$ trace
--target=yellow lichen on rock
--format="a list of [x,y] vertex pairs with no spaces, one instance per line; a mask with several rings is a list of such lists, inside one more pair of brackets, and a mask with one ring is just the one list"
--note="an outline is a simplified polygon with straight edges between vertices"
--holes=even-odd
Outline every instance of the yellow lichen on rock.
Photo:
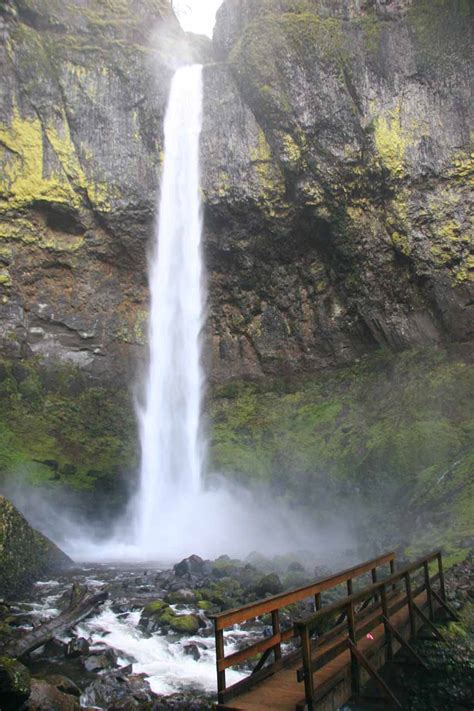
[[40,120],[37,116],[23,117],[15,105],[13,115],[10,126],[0,125],[0,140],[8,150],[3,177],[0,180],[0,210],[20,208],[34,201],[45,200],[58,203],[78,206],[80,202],[79,198],[74,192],[64,172],[51,173],[48,177],[45,173],[44,158],[44,131]]
[[8,271],[1,268],[0,273],[0,286],[7,287],[11,286],[11,277]]
[[450,173],[450,177],[454,178],[469,188],[474,189],[474,151],[469,154],[460,154],[456,156]]
[[[9,125],[0,125],[0,140],[6,148],[6,155],[4,174],[0,181],[0,211],[21,208],[38,200],[67,205],[76,209],[81,207],[83,200],[80,191],[85,191],[93,204],[103,212],[110,210],[110,188],[104,183],[93,183],[88,180],[78,158],[76,150],[70,134],[68,122],[63,112],[57,125],[43,123],[37,115],[25,117],[20,114],[18,107],[14,105],[13,116]],[[48,169],[45,160],[45,141],[49,144],[55,155],[60,167],[55,169]]]
[[395,176],[399,177],[403,175],[405,171],[404,166],[404,159],[409,140],[402,128],[401,123],[401,110],[399,105],[392,110],[377,117],[374,122],[374,138],[377,151],[384,166]]
[[0,240],[9,240],[16,241],[28,244],[36,242],[38,238],[37,229],[32,223],[32,222],[24,218],[17,217],[13,220],[0,220]]
[[276,201],[280,204],[285,192],[285,182],[281,171],[273,157],[271,148],[264,132],[260,127],[258,134],[258,142],[251,151],[251,158],[257,177],[261,192],[262,203],[266,211],[270,215],[274,215],[274,205]]
[[405,235],[403,235],[396,231],[391,234],[391,240],[393,245],[397,251],[405,256],[410,256],[412,249],[408,237]]

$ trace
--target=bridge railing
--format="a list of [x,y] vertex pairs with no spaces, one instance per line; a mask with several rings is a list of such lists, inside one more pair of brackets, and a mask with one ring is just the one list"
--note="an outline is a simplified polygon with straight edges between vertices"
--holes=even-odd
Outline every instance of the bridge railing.
[[[293,625],[287,629],[282,629],[280,617],[281,610],[293,604],[309,598],[313,598],[315,611],[329,609],[330,605],[323,607],[321,593],[336,588],[342,584],[346,586],[347,595],[353,595],[355,579],[370,573],[373,584],[380,578],[382,566],[389,566],[390,574],[395,572],[395,553],[390,552],[371,560],[315,582],[309,585],[298,588],[212,616],[215,629],[218,699],[221,704],[252,686],[299,656],[300,651],[285,652],[281,644],[288,642],[300,633]],[[271,615],[272,627],[272,636],[262,638],[245,648],[226,656],[225,649],[224,631],[231,627],[267,614]],[[226,686],[226,669],[254,659],[257,655],[261,655],[248,677],[231,686]],[[267,663],[273,653],[273,663]],[[342,622],[338,619],[335,626]]]
[[[416,636],[416,617],[424,624],[429,625],[437,636],[442,636],[432,622],[435,608],[444,607],[453,617],[457,616],[447,604],[441,551],[435,551],[398,571],[382,581],[378,581],[358,592],[324,607],[309,618],[295,622],[294,629],[301,639],[302,666],[297,672],[298,681],[304,681],[306,709],[312,711],[316,696],[314,673],[349,648],[351,657],[351,682],[353,696],[360,693],[362,667],[373,678],[385,694],[397,707],[401,705],[361,649],[359,643],[362,639],[375,640],[371,633],[377,626],[384,625],[384,635],[378,647],[385,645],[387,661],[393,656],[393,645],[395,641],[422,663],[414,650],[390,621],[390,617],[403,608],[407,607],[411,638]],[[321,629],[323,620],[338,614],[344,621],[332,631],[338,642],[331,646],[315,660],[316,649],[330,638],[327,634],[311,639],[312,635]],[[420,608],[415,599],[425,591],[428,615]],[[438,572],[433,576],[430,572],[430,564],[437,560]],[[433,587],[439,581],[439,592]],[[319,697],[324,693],[324,689],[319,689]]]

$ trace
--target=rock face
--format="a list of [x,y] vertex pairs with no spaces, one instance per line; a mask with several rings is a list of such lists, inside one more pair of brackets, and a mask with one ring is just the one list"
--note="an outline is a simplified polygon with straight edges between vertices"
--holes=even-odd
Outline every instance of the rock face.
[[[209,64],[205,72],[206,94],[202,146],[206,213],[206,254],[210,275],[209,341],[213,379],[298,372],[346,362],[379,345],[392,348],[472,339],[472,284],[474,268],[467,218],[473,167],[469,144],[469,2],[462,1],[303,0],[226,0],[218,13],[214,52],[221,62]],[[35,355],[42,361],[72,365],[98,379],[116,379],[119,373],[129,373],[144,356],[147,318],[146,249],[151,232],[163,145],[162,124],[171,71],[189,56],[209,60],[209,49],[182,34],[167,0],[112,2],[50,3],[39,0],[15,0],[2,9],[4,91],[0,108],[1,138],[5,164],[0,203],[1,352],[12,359]]]
[[0,595],[9,597],[20,594],[27,587],[42,576],[54,574],[71,565],[72,561],[49,540],[41,534],[30,527],[24,518],[9,501],[0,495]]
[[146,287],[146,246],[152,223],[162,149],[162,124],[173,63],[185,60],[193,53],[166,0],[149,0],[145,3],[96,1],[52,3],[41,0],[20,0],[2,5],[1,28],[3,36],[1,62],[4,81],[0,107],[0,137],[4,162],[0,192],[0,351],[12,358],[35,355],[42,361],[77,366],[95,378],[113,378],[128,368],[127,352],[144,343],[147,302]]
[[2,93],[0,99],[0,142],[4,163],[0,187],[0,394],[6,406],[0,413],[0,472],[24,472],[30,481],[55,480],[60,487],[103,492],[110,503],[117,491],[120,471],[129,478],[136,465],[136,436],[130,391],[146,358],[147,248],[152,232],[163,147],[162,125],[171,72],[184,61],[204,61],[205,92],[202,140],[203,191],[205,206],[205,256],[210,283],[206,362],[214,384],[237,379],[267,379],[319,374],[323,368],[349,365],[381,346],[389,351],[472,342],[474,260],[468,219],[474,164],[470,144],[469,44],[472,9],[466,0],[225,0],[219,11],[213,49],[202,39],[183,34],[167,0],[85,0],[81,3],[38,0],[8,0],[0,10]]
[[[260,2],[227,0],[220,9],[214,45],[220,58],[226,61],[240,91],[224,130],[231,137],[227,154],[216,141],[215,153],[228,168],[223,179],[205,151],[211,175],[207,180],[226,194],[225,208],[210,187],[212,217],[216,215],[214,247],[221,252],[211,266],[221,277],[222,292],[212,284],[214,328],[219,374],[252,371],[266,374],[318,369],[324,365],[345,363],[378,345],[393,349],[473,339],[472,312],[474,265],[469,220],[470,190],[473,184],[473,163],[470,140],[469,27],[471,12],[468,2],[338,2],[302,1]],[[259,136],[258,149],[251,149],[245,184],[251,187],[254,172],[259,180],[260,194],[248,188],[243,204],[238,186],[242,170],[239,154],[233,161],[232,143],[251,143],[254,134]],[[229,95],[231,82],[209,69],[212,97]],[[241,99],[256,120],[236,120]]]

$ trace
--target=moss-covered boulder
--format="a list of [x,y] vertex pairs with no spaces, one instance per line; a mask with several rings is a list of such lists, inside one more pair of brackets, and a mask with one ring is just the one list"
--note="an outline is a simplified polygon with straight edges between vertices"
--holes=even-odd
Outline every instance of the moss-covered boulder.
[[161,629],[170,629],[179,634],[185,634],[190,636],[196,634],[199,628],[199,620],[197,616],[193,614],[179,615],[169,604],[162,600],[158,600],[148,604],[143,611],[140,620],[140,625],[150,631]]
[[28,698],[31,690],[31,682],[30,673],[26,667],[19,662],[8,657],[0,657],[0,708],[4,711],[17,711]]
[[183,634],[191,636],[196,634],[199,629],[199,620],[196,615],[191,614],[187,615],[175,615],[170,618],[170,628],[175,632],[179,634]]
[[45,575],[51,575],[71,565],[72,561],[53,543],[40,533],[32,528],[10,501],[0,495],[0,595],[10,597],[17,595],[39,578]]

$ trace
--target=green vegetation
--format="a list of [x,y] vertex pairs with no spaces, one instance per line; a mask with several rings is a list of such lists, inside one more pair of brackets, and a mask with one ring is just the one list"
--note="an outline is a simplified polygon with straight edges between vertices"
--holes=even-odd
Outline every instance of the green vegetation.
[[75,490],[96,490],[106,492],[111,503],[121,494],[117,477],[119,470],[136,467],[136,443],[135,420],[127,388],[113,390],[102,387],[86,387],[80,374],[75,369],[65,367],[54,374],[38,367],[36,360],[13,364],[0,363],[0,396],[2,403],[0,414],[0,480],[11,476],[25,478],[27,482],[36,485]]
[[474,466],[474,412],[472,406],[474,372],[463,360],[438,350],[392,354],[381,353],[343,370],[323,373],[317,378],[289,382],[275,381],[273,385],[231,384],[216,390],[212,408],[213,434],[211,453],[214,469],[236,477],[244,484],[268,482],[276,494],[292,502],[315,507],[324,520],[325,513],[350,502],[356,517],[359,507],[367,517],[368,527],[377,519],[386,531],[401,524],[408,544],[417,515],[421,522],[411,554],[442,544],[453,560],[463,555],[457,546],[461,540],[473,534],[474,488],[472,473]]
[[474,687],[474,604],[471,602],[466,605],[460,614],[460,623],[450,623],[440,628],[448,643],[420,641],[416,643],[416,649],[427,665],[426,670],[403,674],[403,685],[406,696],[406,711],[445,711],[445,709],[472,708],[472,691]]

